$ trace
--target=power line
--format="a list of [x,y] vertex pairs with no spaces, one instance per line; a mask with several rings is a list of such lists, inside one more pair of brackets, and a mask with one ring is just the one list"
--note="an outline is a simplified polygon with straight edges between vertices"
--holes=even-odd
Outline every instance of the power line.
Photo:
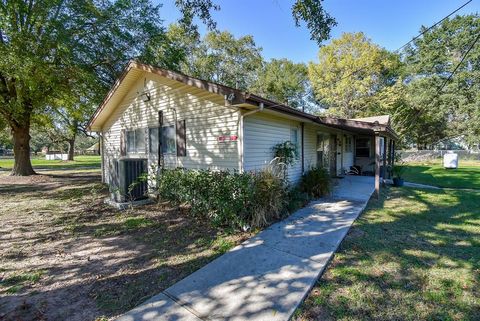
[[[480,39],[480,32],[479,32],[474,40],[470,45],[465,53],[462,57],[458,64],[455,67],[448,77],[442,84],[435,93],[435,97],[437,97],[447,84],[452,78],[459,68],[463,63],[470,52],[474,47],[476,44]],[[427,108],[422,108],[424,109],[420,109],[417,113],[413,115],[414,118],[418,118]],[[405,123],[407,119],[405,118],[403,122],[399,125],[403,126]],[[430,104],[426,106],[429,107],[431,106],[429,105],[433,103],[433,100],[431,100]]]
[[480,37],[480,31],[477,36],[468,49],[465,54],[460,61],[456,66],[452,72],[442,85],[439,90],[439,92],[443,89],[453,76],[456,72],[460,66],[464,61],[477,42],[479,41]]
[[[398,52],[409,44],[417,39],[441,23],[473,1],[474,0],[470,0],[465,3],[440,20],[435,23],[423,31],[403,45],[397,49],[392,52]],[[327,86],[320,87],[321,89],[329,87],[331,87],[337,83],[369,67],[369,65],[366,65],[352,72],[330,84]],[[313,69],[317,76],[320,76],[318,72],[315,67]]]

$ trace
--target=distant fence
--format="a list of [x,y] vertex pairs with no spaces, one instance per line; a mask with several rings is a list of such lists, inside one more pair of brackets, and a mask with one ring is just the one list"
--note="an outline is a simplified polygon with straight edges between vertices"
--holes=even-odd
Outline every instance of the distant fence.
[[399,151],[402,160],[408,162],[423,161],[439,159],[443,158],[443,155],[449,152],[452,152],[458,154],[460,160],[464,159],[473,160],[480,160],[480,151],[454,150],[433,150],[403,151]]

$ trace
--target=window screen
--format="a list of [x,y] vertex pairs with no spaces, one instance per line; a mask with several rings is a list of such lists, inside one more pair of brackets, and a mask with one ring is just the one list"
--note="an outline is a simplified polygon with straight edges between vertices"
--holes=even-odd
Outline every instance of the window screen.
[[352,152],[353,148],[352,140],[353,141],[351,136],[346,136],[345,139],[345,152],[349,153]]
[[137,128],[139,129],[131,130],[126,132],[126,139],[127,153],[145,153],[145,129],[143,128]]
[[297,150],[299,146],[298,133],[298,129],[291,129],[290,132],[290,141],[296,146]]
[[175,135],[176,137],[175,129],[174,125],[171,125],[167,126],[163,126],[162,131],[162,153],[168,154],[172,154],[176,152],[176,146]]
[[152,154],[158,154],[158,133],[159,129],[158,127],[156,128],[149,128],[149,152]]
[[370,152],[371,142],[370,138],[358,138],[356,141],[356,157],[370,157]]

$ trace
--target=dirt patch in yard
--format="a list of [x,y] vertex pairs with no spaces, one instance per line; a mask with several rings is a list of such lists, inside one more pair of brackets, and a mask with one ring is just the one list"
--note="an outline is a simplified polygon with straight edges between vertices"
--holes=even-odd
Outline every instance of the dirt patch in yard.
[[130,309],[191,273],[251,235],[247,233],[230,233],[213,227],[205,221],[191,216],[182,208],[173,208],[165,204],[154,204],[123,211],[114,210],[103,203],[108,191],[100,182],[99,172],[94,170],[79,171],[59,171],[27,178],[10,177],[5,173],[0,173],[0,268],[0,319],[13,320],[85,320],[110,319]]

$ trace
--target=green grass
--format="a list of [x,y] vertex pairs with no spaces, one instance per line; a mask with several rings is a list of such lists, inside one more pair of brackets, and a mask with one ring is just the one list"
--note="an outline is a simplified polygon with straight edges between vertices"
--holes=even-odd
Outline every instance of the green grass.
[[371,200],[367,209],[348,234],[327,270],[296,315],[296,320],[316,320],[320,319],[347,320],[480,320],[480,211],[478,207],[480,191],[438,190],[426,190],[402,188],[384,190],[381,200]]
[[[70,169],[88,167],[96,168],[100,168],[101,156],[93,155],[80,155],[74,157],[74,161],[48,160],[45,159],[45,156],[39,157],[32,156],[31,160],[33,168],[40,169]],[[0,159],[0,168],[12,169],[14,161],[12,157],[7,159]]]
[[480,161],[464,161],[460,160],[458,169],[444,169],[440,160],[434,162],[414,163],[409,163],[405,165],[407,169],[403,176],[406,181],[449,188],[463,188],[480,189]]
[[23,289],[24,286],[29,284],[32,285],[39,281],[44,273],[43,271],[32,271],[30,272],[18,273],[4,279],[0,281],[0,287],[6,288],[6,293],[13,294],[18,292]]

